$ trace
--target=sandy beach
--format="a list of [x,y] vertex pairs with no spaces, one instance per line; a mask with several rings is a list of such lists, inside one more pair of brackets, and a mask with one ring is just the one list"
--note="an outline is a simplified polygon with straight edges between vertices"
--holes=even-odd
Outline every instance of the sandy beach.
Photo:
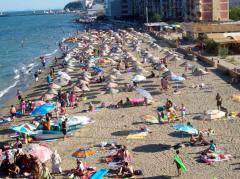
[[[239,118],[224,119],[205,121],[197,119],[204,111],[217,109],[215,97],[218,92],[223,97],[223,105],[230,112],[240,112],[239,103],[234,102],[230,97],[234,94],[239,94],[239,88],[228,83],[229,79],[214,69],[209,68],[209,74],[205,75],[201,77],[192,75],[191,70],[186,73],[180,65],[187,60],[180,58],[175,61],[167,61],[168,69],[178,75],[187,74],[188,79],[182,83],[177,85],[176,82],[170,81],[170,89],[166,92],[160,91],[160,77],[151,78],[143,82],[139,83],[139,87],[144,89],[150,92],[154,101],[152,105],[144,106],[136,106],[127,108],[111,109],[105,108],[98,112],[79,113],[84,109],[88,108],[88,103],[91,102],[97,106],[103,101],[114,104],[129,97],[130,99],[142,97],[136,91],[130,92],[120,92],[113,95],[107,94],[103,94],[106,83],[100,83],[90,84],[90,91],[86,93],[88,100],[80,102],[80,106],[75,108],[67,107],[67,114],[82,115],[92,118],[95,122],[84,127],[76,131],[73,137],[68,138],[65,140],[60,139],[52,142],[47,142],[52,150],[57,149],[62,159],[62,165],[63,171],[72,170],[76,165],[75,159],[70,156],[78,147],[94,147],[98,144],[104,141],[109,142],[115,142],[126,145],[133,156],[133,164],[134,169],[142,170],[143,175],[138,178],[155,179],[174,178],[177,174],[176,167],[173,163],[173,158],[175,154],[174,145],[189,142],[189,135],[182,135],[176,132],[171,126],[173,124],[146,124],[141,117],[145,115],[152,115],[157,117],[157,107],[164,105],[168,98],[180,107],[182,103],[186,106],[187,111],[186,120],[192,124],[196,129],[202,130],[213,129],[216,133],[205,138],[209,140],[213,139],[219,148],[221,148],[225,153],[234,156],[231,160],[219,162],[209,165],[197,161],[200,152],[207,148],[207,146],[185,146],[179,149],[188,171],[178,178],[198,179],[229,178],[240,178],[240,161],[239,154],[240,143]],[[23,92],[23,97],[30,100],[38,99],[47,91],[46,70],[40,77],[39,82],[34,82],[27,90]],[[109,168],[104,160],[107,155],[109,155],[109,151],[96,147],[98,151],[96,155],[83,161],[89,166],[94,166],[98,169],[103,168]],[[14,123],[8,123],[0,125],[0,140],[2,143],[11,142],[9,126],[22,122],[32,121],[33,117],[28,116],[17,119]],[[151,131],[144,139],[138,140],[130,140],[126,139],[127,135],[131,132],[139,129],[145,124]],[[131,78],[135,72],[129,72],[117,77],[116,82],[121,88],[125,82],[131,82]],[[159,56],[159,49],[151,47],[146,40],[137,47],[144,51],[148,50],[154,56]],[[0,110],[0,114],[7,115],[11,104],[17,104],[17,97],[8,101],[3,109]],[[74,85],[82,72],[79,68],[75,68],[73,72],[69,73],[72,79]],[[126,44],[124,48],[134,56],[141,62],[139,55],[131,46],[130,44]],[[206,90],[192,87],[193,85],[204,83],[211,90]],[[149,63],[141,65],[146,71],[151,72],[153,69]],[[166,44],[158,40],[159,47],[168,49]],[[204,69],[203,64],[192,61],[190,63]],[[112,68],[109,64],[105,69],[107,76]],[[66,178],[65,174],[61,175],[55,175],[56,178]],[[172,94],[177,87],[181,94]],[[105,178],[116,178],[111,173]],[[137,38],[139,36],[131,32],[127,32]],[[159,70],[154,70],[155,74],[159,76]],[[62,70],[56,67],[56,76],[58,70]],[[49,169],[51,167],[50,161],[48,162]]]

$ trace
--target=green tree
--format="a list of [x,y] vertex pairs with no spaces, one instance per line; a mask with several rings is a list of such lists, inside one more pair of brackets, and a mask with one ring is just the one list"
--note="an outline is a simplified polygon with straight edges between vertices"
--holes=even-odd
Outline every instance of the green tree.
[[222,58],[226,58],[228,54],[228,48],[224,47],[219,47],[218,51],[218,55]]
[[211,55],[218,55],[218,45],[215,41],[211,40],[207,40],[206,43],[206,52]]
[[229,13],[230,20],[231,19],[233,20],[236,21],[240,20],[240,7],[231,7]]
[[81,1],[74,1],[76,2],[71,2],[67,4],[64,8],[65,10],[68,9],[72,11],[73,10],[83,10],[84,9],[83,2]]
[[161,16],[157,13],[150,13],[149,16],[149,22],[160,22],[161,20]]

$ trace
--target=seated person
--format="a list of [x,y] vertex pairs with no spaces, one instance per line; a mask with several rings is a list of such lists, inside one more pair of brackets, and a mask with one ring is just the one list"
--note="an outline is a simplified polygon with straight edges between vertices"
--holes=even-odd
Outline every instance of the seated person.
[[121,100],[117,103],[116,108],[124,107],[123,106],[123,100]]
[[151,73],[148,77],[147,75],[147,78],[155,78],[156,75],[155,74],[152,70]]
[[18,139],[20,138],[18,136],[16,139],[16,142],[13,146],[14,149],[21,149],[23,146],[22,142]]
[[92,102],[90,102],[89,105],[88,111],[91,112],[93,112],[95,109],[94,104],[93,106]]
[[126,177],[130,177],[134,176],[134,171],[132,166],[131,165],[130,166],[128,162],[124,162],[123,166],[121,167],[119,172],[118,175],[119,176],[123,177],[122,178]]
[[126,100],[125,105],[127,106],[131,106],[131,105],[129,97],[127,97]]
[[50,131],[51,129],[51,123],[49,118],[46,118],[46,122],[43,122],[44,131],[45,130],[46,130]]
[[76,160],[77,164],[77,165],[76,169],[73,169],[74,176],[83,176],[85,171],[85,168],[82,162],[78,159]]
[[198,136],[195,138],[192,136],[191,135],[190,142],[193,146],[194,145],[208,145],[208,143],[204,138],[203,133],[200,131]]
[[209,147],[204,151],[207,153],[212,153],[216,152],[216,143],[215,145],[213,140],[211,140],[210,143]]
[[19,173],[20,173],[20,169],[17,165],[13,163],[13,164],[10,165],[8,171],[8,175],[12,177],[18,177]]

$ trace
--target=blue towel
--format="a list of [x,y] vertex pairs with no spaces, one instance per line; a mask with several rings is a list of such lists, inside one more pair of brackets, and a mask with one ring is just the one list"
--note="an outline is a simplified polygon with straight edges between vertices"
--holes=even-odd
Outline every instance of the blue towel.
[[109,170],[107,169],[99,169],[95,174],[91,176],[91,179],[101,179],[107,174]]

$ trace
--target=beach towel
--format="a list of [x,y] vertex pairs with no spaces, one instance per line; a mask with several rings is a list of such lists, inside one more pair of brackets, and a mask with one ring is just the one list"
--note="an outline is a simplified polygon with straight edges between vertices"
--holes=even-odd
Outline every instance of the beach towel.
[[107,174],[109,170],[107,169],[99,169],[99,170],[89,178],[94,179],[101,179]]
[[128,135],[126,139],[138,140],[145,139],[145,137],[146,137],[148,132],[144,131],[143,132],[141,131],[135,131],[137,132],[133,132]]
[[6,123],[11,122],[11,118],[3,119],[5,118],[0,118],[0,124],[2,124]]

